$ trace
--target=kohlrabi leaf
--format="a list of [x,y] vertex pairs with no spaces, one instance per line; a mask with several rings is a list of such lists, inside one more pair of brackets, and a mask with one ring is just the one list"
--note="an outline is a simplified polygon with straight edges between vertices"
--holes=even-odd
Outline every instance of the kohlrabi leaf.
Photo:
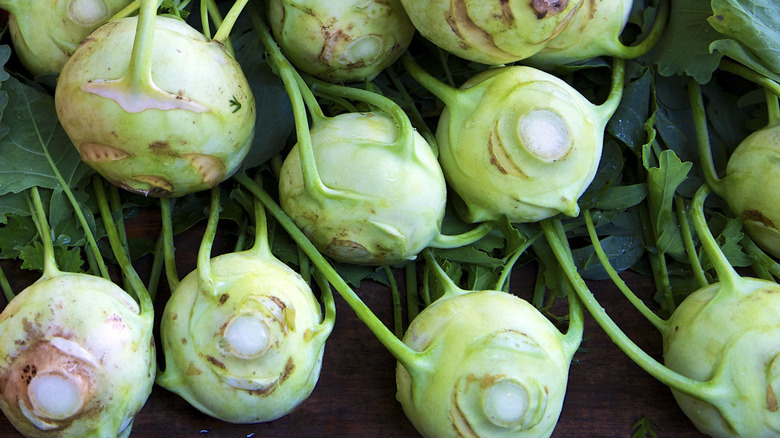
[[[0,259],[14,259],[19,257],[20,253],[20,248],[30,244],[34,241],[37,235],[37,231],[33,221],[29,214],[29,209],[26,209],[27,216],[20,215],[10,216],[4,226],[0,227]],[[25,207],[27,206],[25,200]]]
[[647,169],[648,179],[648,200],[657,248],[659,252],[682,257],[684,253],[684,247],[677,219],[673,207],[673,199],[678,187],[685,181],[692,166],[691,162],[682,162],[673,151],[666,149],[659,155],[659,167]]
[[29,207],[24,194],[20,193],[16,194],[11,193],[1,196],[0,197],[0,224],[6,224],[9,216],[23,215],[29,215]]
[[780,82],[780,74],[767,69],[764,65],[762,60],[757,57],[738,42],[730,39],[721,39],[713,42],[710,46],[711,50],[719,52],[750,68],[758,73],[763,75],[777,82]]
[[[638,149],[645,141],[644,123],[649,118],[650,100],[652,96],[653,78],[651,69],[644,69],[638,78],[626,84],[620,104],[607,125],[607,131],[633,149]],[[626,66],[634,65],[630,63]]]
[[[601,245],[613,268],[618,272],[631,268],[641,257],[644,253],[644,247],[641,235],[631,234],[623,235],[611,235],[600,239]],[[595,280],[607,280],[609,277],[596,255],[593,246],[583,247],[572,251],[572,255],[579,272],[584,279]]]
[[52,167],[56,166],[63,179],[65,184],[72,187],[93,171],[83,163],[79,154],[59,124],[55,110],[53,97],[23,83],[12,77],[3,82],[0,89],[8,94],[8,104],[3,113],[2,125],[10,128],[10,132],[0,140],[0,196],[10,193],[17,193],[34,186],[53,189],[62,187]]
[[687,75],[694,78],[700,83],[705,83],[710,80],[712,73],[716,70],[723,55],[711,52],[709,46],[714,41],[724,37],[706,21],[712,14],[712,9],[708,1],[696,0],[676,0],[671,2],[671,8],[668,23],[661,39],[649,55],[658,66],[659,73],[664,76]]
[[743,59],[737,59],[743,61],[755,59],[776,78],[780,76],[780,11],[777,0],[711,0],[713,15],[708,18],[708,22],[715,30],[737,42],[743,47],[744,51],[740,50],[732,43],[727,44],[716,41],[712,47],[721,51],[729,56],[735,55]]
[[[55,246],[54,251],[58,269],[65,272],[81,272],[83,263],[79,248],[68,248],[61,246]],[[39,271],[43,270],[44,264],[44,250],[43,245],[40,241],[36,241],[32,244],[20,248],[20,253],[19,257],[23,262],[20,268]]]

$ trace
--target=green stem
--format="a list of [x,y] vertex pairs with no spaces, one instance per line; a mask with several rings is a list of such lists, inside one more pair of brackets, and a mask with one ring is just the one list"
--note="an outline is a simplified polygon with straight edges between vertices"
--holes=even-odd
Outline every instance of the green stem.
[[383,266],[383,270],[388,281],[388,284],[391,292],[393,304],[394,326],[394,333],[397,338],[402,338],[404,333],[402,314],[403,309],[401,304],[400,293],[399,289],[391,268],[388,265]]
[[164,238],[161,232],[157,240],[154,252],[147,289],[152,300],[155,299],[164,267],[164,255],[163,257]]
[[248,2],[248,0],[237,0],[230,8],[223,22],[218,24],[218,28],[213,38],[213,40],[225,45],[229,44],[229,35],[239,16]]
[[780,97],[780,84],[769,78],[756,72],[753,70],[741,64],[731,61],[724,57],[719,65],[719,69],[735,74],[756,84],[768,90],[773,94]]
[[[203,35],[208,39],[211,39],[211,34],[209,18],[209,7],[215,3],[213,1],[201,0],[199,9],[202,31]],[[221,17],[218,13],[215,21],[218,25],[219,21],[221,21]]]
[[625,60],[619,57],[615,57],[613,62],[612,73],[612,83],[609,94],[604,102],[596,107],[596,111],[600,118],[604,128],[614,114],[618,107],[622,99],[625,79]]
[[698,381],[681,375],[669,369],[650,356],[629,339],[627,335],[616,325],[596,299],[585,282],[579,274],[573,261],[567,253],[552,224],[551,219],[544,219],[540,224],[555,255],[579,298],[592,317],[614,343],[634,362],[659,381],[668,386],[693,397],[705,400],[712,398],[713,390],[713,383]]
[[61,273],[57,267],[54,249],[52,232],[47,219],[38,187],[34,186],[31,189],[33,208],[33,219],[39,234],[42,240],[44,248],[43,260],[44,262],[42,278],[49,278]]
[[698,189],[694,196],[691,211],[694,226],[700,239],[704,251],[708,255],[717,274],[719,283],[721,283],[720,291],[731,291],[738,292],[740,289],[739,285],[741,278],[724,254],[710,231],[704,215],[704,203],[710,191],[709,186],[705,184]]
[[162,226],[162,231],[164,262],[166,276],[169,288],[172,291],[176,289],[180,281],[177,271],[175,255],[174,235],[173,231],[172,220],[171,202],[170,198],[161,198],[160,202]]
[[780,125],[780,100],[777,95],[771,93],[765,89],[765,93],[767,102],[768,118],[768,122],[767,127],[772,127]]
[[6,302],[10,302],[15,296],[14,292],[1,265],[0,266],[0,288],[2,288],[3,293],[6,299]]
[[[285,57],[271,35],[261,11],[254,3],[250,3],[248,8],[252,22],[268,55],[268,60],[276,69],[276,73],[282,80],[291,103],[295,122],[297,145],[299,151],[304,182],[306,189],[327,197],[330,192],[320,178],[316,164],[310,132],[309,123],[301,87],[303,80]],[[320,109],[318,114],[316,110],[320,106],[308,107],[314,120],[323,116]],[[313,96],[309,88],[305,87],[307,99],[311,100]],[[312,106],[315,102],[309,102]],[[319,199],[318,195],[313,198]]]
[[700,159],[705,181],[715,193],[721,195],[723,192],[723,184],[716,171],[712,154],[704,105],[699,84],[695,80],[691,79],[688,84],[688,91],[690,103],[695,129]]
[[401,57],[402,64],[414,79],[418,81],[422,86],[444,102],[445,106],[456,107],[460,107],[459,103],[462,93],[455,87],[448,85],[434,77],[418,65],[408,53],[404,53]]
[[[109,186],[109,204],[113,212],[117,212],[116,226],[121,245],[121,250],[126,254],[130,255],[130,250],[125,226],[123,209],[118,187],[113,184]],[[123,275],[126,289],[133,286],[127,282],[128,281],[127,277]]]
[[754,264],[762,265],[769,272],[775,277],[780,278],[780,264],[773,258],[764,252],[748,235],[743,238],[743,247],[749,256],[754,259]]
[[373,313],[309,240],[265,190],[257,184],[244,173],[240,172],[233,177],[243,185],[256,197],[260,200],[269,212],[303,250],[315,266],[327,279],[340,295],[354,311],[357,316],[372,332],[383,345],[401,364],[409,369],[422,370],[423,365],[419,359],[420,354],[409,348],[386,327]]
[[434,155],[438,157],[438,144],[434,134],[431,130],[419,111],[413,100],[393,68],[386,69],[391,81],[402,97],[404,104],[404,109],[410,118],[413,124],[429,145],[433,151]]
[[615,56],[626,59],[631,59],[639,57],[645,54],[653,48],[657,43],[662,35],[668,21],[671,0],[661,0],[653,25],[643,40],[637,44],[630,46],[626,46],[621,43],[619,39],[610,40],[611,51]]
[[688,215],[685,214],[686,210],[682,197],[676,194],[674,198],[678,219],[681,229],[681,233],[688,258],[691,265],[691,270],[695,278],[699,288],[706,287],[709,283],[702,267],[696,250],[692,231],[688,219]]
[[457,248],[469,245],[479,240],[489,233],[489,232],[496,227],[494,222],[484,222],[467,231],[456,235],[445,235],[440,233],[437,233],[429,244],[430,247],[443,249],[446,248]]
[[654,250],[647,251],[655,286],[661,290],[661,305],[663,310],[671,314],[676,307],[672,292],[665,259],[665,255],[657,249],[656,239],[647,207],[643,206],[639,208],[640,220],[642,224],[643,236],[644,240],[650,244]]
[[543,233],[538,232],[530,237],[507,258],[504,266],[496,282],[495,290],[509,290],[508,281],[511,275],[514,266],[519,258]]
[[139,92],[154,87],[152,79],[152,66],[153,46],[158,3],[157,0],[140,0],[140,8],[134,42],[128,70],[131,91]]
[[598,236],[589,210],[583,210],[583,215],[588,233],[592,244],[597,256],[603,267],[612,281],[637,310],[657,329],[662,333],[666,333],[667,322],[658,316],[640,299],[636,295],[627,285],[611,264],[601,244]]
[[407,317],[409,322],[413,321],[419,313],[419,307],[417,297],[417,289],[418,291],[416,264],[414,263],[409,263],[404,267],[405,275],[405,284],[407,308]]
[[[576,294],[571,294],[567,289],[567,298],[569,306],[569,326],[562,342],[568,358],[571,360],[582,341],[584,332],[584,312],[581,301]],[[562,224],[559,220],[554,223],[554,230],[563,250],[567,254],[567,258],[571,261],[572,255]],[[571,281],[569,283],[574,286]]]
[[200,289],[207,297],[217,299],[218,289],[211,270],[211,256],[213,244],[216,236],[220,213],[220,197],[219,186],[215,186],[210,191],[210,202],[209,213],[206,227],[199,248],[197,259],[197,266],[198,280]]
[[151,320],[154,316],[154,312],[152,300],[144,284],[133,267],[127,255],[122,249],[121,240],[118,233],[106,195],[103,183],[102,177],[96,174],[93,178],[93,185],[101,216],[104,222],[109,242],[115,257],[123,273],[127,278],[139,302],[141,314],[146,316]]

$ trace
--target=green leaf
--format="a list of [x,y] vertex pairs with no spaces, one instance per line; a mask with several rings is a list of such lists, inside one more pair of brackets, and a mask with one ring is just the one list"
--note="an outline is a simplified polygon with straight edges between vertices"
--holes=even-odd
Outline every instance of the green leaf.
[[73,187],[83,178],[93,172],[82,161],[79,154],[66,135],[58,121],[52,97],[11,77],[2,84],[2,89],[8,93],[9,100],[4,112],[2,124],[10,128],[10,132],[0,140],[0,196],[10,193],[19,193],[34,186],[53,189],[62,188],[56,176],[51,164],[57,167],[67,185]]
[[659,167],[647,169],[648,173],[648,202],[656,239],[656,246],[661,253],[666,253],[680,257],[684,256],[684,246],[676,216],[673,210],[673,199],[678,187],[685,181],[692,166],[691,162],[682,162],[672,150],[664,150],[659,157]]
[[30,214],[29,207],[24,194],[22,193],[15,194],[11,193],[0,197],[0,224],[6,224],[9,216],[22,216]]
[[650,101],[652,94],[652,73],[650,69],[644,69],[638,79],[625,85],[623,97],[615,113],[608,123],[607,131],[633,149],[637,149],[645,141],[644,123],[649,118]]
[[713,15],[708,18],[708,22],[714,29],[736,41],[744,49],[739,51],[733,43],[713,45],[715,48],[726,49],[727,54],[741,53],[743,59],[752,59],[771,72],[776,79],[780,74],[780,11],[776,0],[711,0]]
[[[83,262],[79,248],[66,248],[62,246],[55,246],[54,251],[58,269],[65,272],[80,272]],[[28,245],[21,248],[19,257],[23,262],[20,268],[25,269],[42,271],[44,263],[44,249],[43,245],[40,241],[36,241],[32,245]]]
[[718,67],[723,54],[710,52],[709,46],[712,42],[723,37],[706,21],[712,14],[712,10],[708,1],[694,0],[676,0],[671,2],[669,20],[663,35],[648,57],[654,57],[660,74],[665,76],[686,75],[693,77],[700,83],[709,82],[712,74]]
[[5,259],[16,259],[20,254],[19,248],[29,245],[34,241],[37,235],[37,230],[31,216],[11,216],[8,220],[5,226],[0,227],[0,258]]

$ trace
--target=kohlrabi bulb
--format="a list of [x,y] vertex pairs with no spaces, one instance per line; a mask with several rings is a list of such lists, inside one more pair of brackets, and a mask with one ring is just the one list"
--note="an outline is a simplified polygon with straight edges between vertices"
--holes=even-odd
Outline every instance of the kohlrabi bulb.
[[[680,407],[702,433],[715,437],[775,437],[780,435],[780,328],[777,316],[780,312],[780,286],[773,282],[750,278],[739,278],[736,284],[716,283],[694,292],[678,306],[669,321],[669,329],[664,336],[664,362],[667,367],[685,376],[701,381],[711,381],[711,395],[705,398],[695,398],[673,388],[673,393]],[[724,291],[724,287],[738,289]]]
[[[139,20],[135,17],[109,22],[92,33],[67,62],[59,77],[55,94],[56,109],[60,122],[85,162],[114,184],[133,192],[153,196],[179,196],[212,187],[234,174],[251,146],[255,123],[255,101],[241,67],[221,42],[210,40],[181,20],[160,16],[153,21],[154,32],[145,32],[146,47],[131,58]],[[144,68],[149,62],[151,73],[146,75]],[[148,43],[149,34],[153,34],[152,44]]]
[[22,1],[8,0],[0,0],[0,8],[9,11],[8,27],[16,54],[24,66],[34,75],[58,74],[66,62],[87,35],[105,22],[113,15],[131,2],[130,0],[26,0]]
[[270,255],[259,258],[248,251],[217,256],[210,261],[215,295],[208,294],[200,288],[198,271],[194,271],[185,277],[174,290],[162,314],[161,333],[166,369],[157,377],[157,383],[178,394],[202,412],[224,421],[235,423],[252,423],[272,421],[290,412],[311,394],[319,378],[325,341],[332,325],[323,326],[320,307],[309,286],[300,275]]
[[534,222],[560,213],[575,217],[579,211],[577,202],[594,177],[601,157],[604,128],[611,112],[604,113],[601,107],[595,106],[564,81],[541,70],[523,66],[513,66],[493,69],[479,74],[468,81],[456,92],[458,100],[443,99],[448,103],[441,115],[436,133],[439,146],[439,159],[448,182],[462,200],[461,215],[468,223],[493,220],[505,215],[513,222]]
[[277,42],[289,60],[300,70],[327,81],[354,81],[371,79],[398,59],[411,42],[415,29],[398,0],[332,0],[326,1],[304,0],[270,0],[268,4],[269,25]]
[[151,317],[141,315],[138,304],[122,289],[110,281],[86,274],[61,273],[51,277],[43,277],[16,296],[0,315],[0,407],[13,426],[26,437],[128,437],[136,414],[142,409],[152,390],[156,369]]
[[530,64],[536,66],[552,66],[592,58],[596,56],[607,55],[622,56],[621,49],[627,49],[620,41],[620,36],[628,20],[633,4],[633,0],[589,0],[582,2],[580,9],[574,16],[568,26],[552,39],[537,53],[527,59]]
[[734,151],[727,164],[726,174],[719,186],[718,192],[725,198],[731,210],[742,219],[744,228],[751,238],[767,252],[780,259],[780,192],[774,182],[780,180],[780,124],[756,131],[747,137]]
[[464,59],[491,65],[504,64],[524,59],[539,51],[566,27],[578,11],[582,4],[591,0],[508,0],[500,1],[464,0],[460,1],[440,0],[400,0],[412,22],[420,34],[438,46]]
[[298,144],[292,149],[282,165],[279,188],[281,205],[320,251],[338,260],[362,264],[388,264],[413,259],[439,235],[446,204],[446,185],[442,171],[430,146],[417,131],[403,132],[391,117],[382,112],[360,113],[354,112],[326,118],[314,124],[311,130],[311,140],[317,172],[325,188],[321,193],[305,185]]
[[403,339],[414,351],[423,352],[427,362],[437,364],[430,372],[410,371],[399,363],[396,374],[397,396],[408,418],[424,437],[550,437],[557,423],[565,397],[572,351],[563,345],[563,336],[554,325],[529,303],[513,295],[498,291],[477,291],[438,300],[424,310],[412,321]]

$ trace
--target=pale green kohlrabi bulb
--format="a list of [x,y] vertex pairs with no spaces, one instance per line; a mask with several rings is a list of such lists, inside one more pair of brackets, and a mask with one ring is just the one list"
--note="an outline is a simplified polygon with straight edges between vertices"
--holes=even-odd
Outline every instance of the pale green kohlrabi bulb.
[[173,197],[207,189],[225,180],[237,170],[252,144],[255,122],[255,100],[240,65],[221,42],[211,40],[181,20],[160,16],[154,20],[153,42],[136,60],[140,66],[151,55],[150,76],[130,65],[139,20],[135,17],[109,22],[93,32],[68,61],[59,76],[55,96],[57,114],[63,127],[84,161],[111,182],[129,191],[150,196]]
[[415,29],[398,0],[270,0],[268,4],[268,21],[276,41],[292,64],[302,71],[324,80],[333,82],[371,79],[397,60],[411,42]]
[[780,193],[775,182],[780,180],[780,124],[763,128],[746,137],[734,151],[729,159],[726,170],[726,175],[717,186],[718,193],[725,198],[731,210],[742,219],[745,230],[756,243],[773,256],[780,259]]
[[581,4],[591,0],[509,0],[488,2],[480,0],[400,0],[412,22],[421,35],[443,49],[465,59],[490,65],[506,64],[524,59],[539,51],[564,29],[578,12]]
[[592,0],[583,2],[581,7],[568,26],[541,50],[523,62],[538,68],[553,68],[561,65],[583,61],[599,56],[612,56],[631,59],[641,56],[653,48],[660,37],[667,21],[669,6],[668,0],[662,0],[652,26],[642,40],[628,46],[621,41],[621,36],[628,21],[634,4],[633,0]]
[[[383,112],[360,113],[356,112],[324,118],[314,124],[311,130],[311,142],[317,169],[323,184],[329,189],[321,193],[306,188],[298,145],[292,148],[282,166],[279,186],[281,206],[318,248],[322,252],[338,260],[361,264],[390,264],[414,258],[439,235],[446,204],[446,185],[442,171],[430,146],[417,131],[403,132],[391,117]],[[329,190],[341,192],[331,196]]]
[[85,274],[60,273],[50,277],[43,277],[17,295],[0,315],[0,407],[13,426],[26,437],[128,437],[133,420],[150,395],[154,381],[156,366],[151,315],[142,314],[137,303],[123,290],[109,280]]
[[560,213],[575,217],[579,211],[577,202],[595,176],[601,156],[604,130],[620,99],[622,88],[622,65],[619,61],[614,70],[613,90],[606,102],[598,106],[591,103],[575,89],[559,78],[540,70],[525,66],[500,67],[483,72],[470,79],[459,90],[444,86],[410,63],[412,74],[447,104],[441,115],[436,133],[440,152],[439,159],[447,181],[460,198],[460,215],[468,222],[490,221],[505,215],[513,222],[535,222]]
[[198,271],[193,271],[179,283],[165,307],[161,323],[161,333],[165,359],[165,370],[157,377],[157,383],[178,394],[202,412],[224,421],[243,424],[272,421],[290,412],[311,394],[319,378],[325,341],[332,327],[332,321],[323,322],[321,310],[309,286],[298,274],[268,253],[263,256],[247,251],[220,255],[210,260],[215,296],[199,288]]
[[68,59],[76,50],[81,42],[95,29],[106,22],[110,17],[129,4],[131,0],[0,0],[0,8],[5,9],[9,12],[8,28],[12,39],[15,51],[21,62],[33,75],[58,74]]
[[411,368],[411,373],[399,363],[396,374],[397,396],[408,418],[424,437],[550,437],[558,421],[566,392],[569,366],[578,341],[568,345],[563,334],[532,305],[516,296],[501,291],[475,291],[448,298],[442,298],[423,310],[411,323],[403,339],[410,348],[423,353],[426,363],[435,364],[427,373]]

